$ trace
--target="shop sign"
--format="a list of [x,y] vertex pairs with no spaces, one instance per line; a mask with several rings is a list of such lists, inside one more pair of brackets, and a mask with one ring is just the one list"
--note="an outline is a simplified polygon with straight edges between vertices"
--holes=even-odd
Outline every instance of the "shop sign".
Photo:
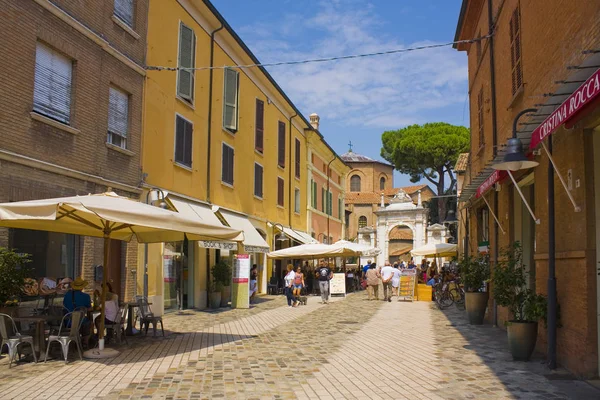
[[237,244],[234,242],[212,241],[198,241],[199,246],[203,248],[213,249],[226,250],[233,250],[233,251],[237,250]]
[[234,260],[233,273],[233,283],[248,283],[249,279],[250,271],[250,259],[248,254],[239,254],[235,256]]
[[244,245],[244,250],[249,253],[267,253],[269,252],[269,248],[263,247],[258,246]]
[[502,180],[507,176],[507,172],[502,170],[496,170],[477,188],[476,198],[480,197],[488,190],[494,185],[498,182]]
[[600,94],[600,68],[577,89],[548,117],[533,131],[530,146],[531,150],[535,149],[544,139],[550,135],[561,125],[571,118],[584,107]]
[[330,285],[330,294],[345,294],[346,292],[346,287],[345,274],[343,273],[334,273],[333,278],[329,281]]

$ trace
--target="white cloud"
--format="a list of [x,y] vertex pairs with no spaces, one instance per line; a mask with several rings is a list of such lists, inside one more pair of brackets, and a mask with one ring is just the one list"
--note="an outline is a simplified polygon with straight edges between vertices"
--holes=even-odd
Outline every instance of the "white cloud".
[[[453,104],[464,102],[465,83],[467,79],[467,68],[465,56],[450,47],[443,47],[406,53],[321,63],[274,67],[268,68],[277,81],[305,115],[316,112],[324,119],[331,119],[348,126],[359,124],[384,129],[397,128],[408,124],[425,122],[423,113]],[[246,41],[263,63],[367,53],[432,44],[432,42],[402,43],[400,38],[392,38],[382,33],[380,27],[387,22],[378,17],[372,5],[365,5],[362,1],[350,2],[329,1],[322,3],[314,15],[289,14],[280,19],[278,23],[261,23],[245,27],[240,30]]]

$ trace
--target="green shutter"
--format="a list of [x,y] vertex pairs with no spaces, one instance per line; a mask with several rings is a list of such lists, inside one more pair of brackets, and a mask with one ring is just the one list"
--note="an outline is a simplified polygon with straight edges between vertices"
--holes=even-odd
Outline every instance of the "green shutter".
[[326,193],[325,188],[322,188],[322,207],[321,207],[323,212],[327,211],[326,210]]

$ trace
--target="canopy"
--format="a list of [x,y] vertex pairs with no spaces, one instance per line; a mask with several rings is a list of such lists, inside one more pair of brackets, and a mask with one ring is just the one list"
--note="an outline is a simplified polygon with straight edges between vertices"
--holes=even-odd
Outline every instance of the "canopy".
[[332,245],[335,247],[340,247],[352,250],[357,253],[355,255],[372,256],[377,256],[382,251],[378,248],[367,245],[355,243],[344,240],[339,240]]
[[292,247],[268,253],[267,256],[272,259],[295,259],[308,258],[331,257],[346,257],[355,256],[356,252],[354,250],[341,246],[337,246],[317,243],[319,244],[306,244]]
[[457,244],[441,243],[433,244],[435,243],[431,243],[426,245],[412,250],[411,253],[413,256],[436,257],[449,257],[457,255]]
[[[114,239],[128,241],[135,237],[139,242],[146,243],[184,240],[187,236],[188,240],[219,239],[242,241],[244,237],[242,232],[228,227],[212,225],[199,219],[189,219],[178,213],[141,203],[135,200],[119,196],[111,191],[101,194],[7,203],[0,203],[0,226],[25,229],[48,231],[104,238],[104,263],[102,303],[106,300],[106,282],[109,266],[109,239]],[[105,307],[102,307],[100,319],[100,340],[104,335]],[[102,340],[99,350],[103,350],[104,341]]]

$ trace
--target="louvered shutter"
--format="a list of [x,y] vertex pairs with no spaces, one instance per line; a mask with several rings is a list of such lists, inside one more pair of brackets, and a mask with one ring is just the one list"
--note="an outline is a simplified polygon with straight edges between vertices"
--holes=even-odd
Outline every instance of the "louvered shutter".
[[222,152],[222,181],[231,185],[233,185],[234,181],[234,149],[224,144],[223,143]]
[[175,161],[180,164],[185,165],[184,159],[185,147],[185,120],[177,115],[176,120],[176,127],[175,150]]
[[33,110],[49,117],[68,124],[70,120],[71,86],[72,72],[72,61],[45,45],[38,43],[36,50],[36,61],[34,83],[34,89]]
[[332,196],[332,192],[329,192],[328,195],[328,215],[332,215],[333,214],[332,209],[333,211],[332,205],[333,207]]
[[193,131],[193,126],[191,122],[185,121],[184,126],[185,130],[184,143],[184,151],[183,155],[184,159],[184,164],[191,167],[192,163],[192,153]]
[[340,198],[338,198],[338,219],[342,220],[342,209],[343,211],[342,203],[342,199]]
[[301,212],[300,211],[300,191],[299,189],[295,189],[295,200],[294,205],[295,203],[295,207],[294,211],[297,213]]
[[322,196],[321,197],[322,200],[321,207],[322,212],[325,212],[326,210],[326,192],[324,188],[322,188],[321,193]]
[[183,24],[180,24],[179,51],[179,60],[178,81],[177,85],[178,95],[184,99],[192,102],[194,97],[194,70],[180,69],[183,68],[195,68],[195,42],[196,38],[193,30]]
[[224,74],[224,101],[223,122],[223,126],[227,129],[235,132],[237,129],[237,117],[238,95],[238,72],[230,68],[226,68]]
[[111,133],[126,137],[128,128],[128,104],[129,96],[124,92],[111,86],[109,89],[109,99],[108,122],[108,129]]
[[256,125],[255,132],[255,149],[262,153],[263,151],[264,129],[264,101],[256,99],[256,114],[255,121]]
[[285,168],[285,123],[280,121],[278,123],[278,165],[283,168]]
[[133,16],[134,14],[133,5],[134,0],[114,0],[114,14],[120,19],[124,22],[131,27],[133,27]]
[[278,205],[283,206],[284,206],[284,181],[282,178],[278,178],[278,194],[277,199]]
[[255,196],[262,198],[263,196],[263,167],[258,164],[255,164],[255,181],[254,192]]
[[300,146],[301,146],[300,142],[297,138],[295,141],[295,176],[300,179],[300,164],[301,150]]

